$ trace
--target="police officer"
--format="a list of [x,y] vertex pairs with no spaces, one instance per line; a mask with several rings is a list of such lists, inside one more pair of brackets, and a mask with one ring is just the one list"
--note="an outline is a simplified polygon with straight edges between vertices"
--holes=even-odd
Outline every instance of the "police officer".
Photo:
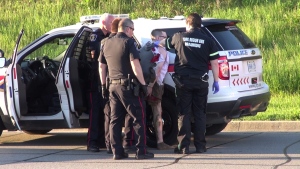
[[132,38],[134,29],[134,24],[129,18],[120,20],[118,28],[118,32],[114,37],[107,39],[100,54],[100,75],[103,86],[106,78],[106,68],[108,67],[109,78],[110,80],[109,92],[111,112],[110,133],[110,138],[112,150],[114,155],[113,159],[117,160],[119,159],[128,158],[128,154],[124,152],[124,148],[122,146],[122,127],[126,113],[124,113],[123,108],[126,108],[128,114],[134,119],[133,124],[134,129],[137,136],[136,150],[136,159],[144,159],[153,158],[154,154],[147,151],[146,146],[145,119],[145,111],[144,104],[141,97],[134,94],[131,84],[135,82],[135,81],[140,83],[143,90],[144,95],[148,95],[147,86],[145,82],[139,60],[139,53],[136,48]]
[[194,144],[196,148],[196,153],[202,153],[207,151],[206,148],[205,132],[206,128],[206,110],[208,90],[208,64],[211,63],[214,80],[212,88],[215,94],[219,91],[218,78],[218,60],[219,56],[217,47],[212,39],[205,35],[200,31],[201,25],[201,17],[196,13],[191,13],[186,20],[186,28],[187,32],[176,33],[171,37],[167,38],[164,45],[165,45],[167,49],[174,48],[176,53],[174,69],[175,71],[175,79],[177,78],[181,84],[176,84],[176,89],[177,105],[179,112],[178,127],[179,129],[177,138],[179,143],[177,147],[174,149],[174,153],[183,154],[190,154],[189,149],[191,134],[191,129],[190,112],[192,112],[195,120],[194,140]]
[[[107,151],[108,154],[112,154],[112,152],[110,142],[109,126],[110,120],[110,108],[108,98],[108,92],[105,87],[104,89],[103,87],[102,95],[102,96],[105,102],[104,112],[105,116],[105,121],[104,125],[105,131],[105,140]],[[111,27],[111,31],[110,35],[101,41],[101,49],[107,39],[112,37],[116,35],[118,30],[118,24],[121,19],[119,18],[115,18],[112,22]],[[100,56],[98,60],[100,63]]]
[[[130,152],[135,152],[135,147],[134,145],[135,141],[135,137],[133,127],[132,125],[133,121],[132,117],[128,114],[126,114],[125,121],[124,129],[123,146],[125,150],[125,152],[132,153]],[[106,91],[103,87],[102,95],[106,103],[104,108],[105,120],[105,140],[108,154],[111,154],[112,152],[110,144],[109,124],[110,122],[110,112],[109,101],[107,101],[108,95],[108,91]],[[103,46],[108,38],[110,38],[116,35],[118,31],[118,25],[121,19],[122,18],[115,18],[112,22],[111,27],[111,31],[110,35],[101,41],[101,46]],[[150,42],[141,48],[145,51],[150,51],[153,45]],[[125,107],[122,111],[126,111]],[[100,63],[100,59],[99,57],[99,61]]]
[[90,39],[90,45],[92,61],[91,65],[92,69],[89,76],[90,76],[88,83],[89,88],[87,93],[90,124],[89,125],[87,137],[87,150],[93,152],[99,152],[99,147],[105,147],[104,126],[104,115],[103,108],[104,104],[102,99],[101,94],[98,89],[98,85],[100,85],[98,69],[98,64],[97,60],[99,56],[100,50],[100,43],[102,39],[109,36],[111,29],[111,23],[114,18],[111,14],[106,13],[101,16],[100,23],[100,28],[96,30],[91,34]]

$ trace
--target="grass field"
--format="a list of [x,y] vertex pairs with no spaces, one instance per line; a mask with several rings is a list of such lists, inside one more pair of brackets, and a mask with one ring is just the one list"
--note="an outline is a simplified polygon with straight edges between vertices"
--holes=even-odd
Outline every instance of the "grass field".
[[263,78],[270,87],[272,96],[270,105],[267,112],[258,114],[257,116],[244,118],[241,120],[300,120],[299,88],[300,80],[300,61],[298,51],[300,51],[300,38],[299,34],[300,22],[300,2],[297,0],[204,0],[151,0],[147,1],[125,0],[23,0],[2,0],[0,4],[1,17],[0,18],[0,48],[4,50],[8,58],[11,54],[19,31],[23,28],[26,30],[20,46],[22,47],[53,28],[60,27],[76,23],[81,15],[96,14],[100,14],[105,12],[114,13],[129,13],[132,18],[143,17],[147,17],[156,18],[162,16],[172,17],[175,15],[186,15],[191,12],[196,12],[204,14],[204,17],[209,17],[233,19],[238,19],[243,21],[239,25],[261,50],[263,54],[264,70]]

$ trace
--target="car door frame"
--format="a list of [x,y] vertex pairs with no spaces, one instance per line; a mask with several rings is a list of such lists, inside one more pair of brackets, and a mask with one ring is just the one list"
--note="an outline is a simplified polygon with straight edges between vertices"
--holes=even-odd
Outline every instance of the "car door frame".
[[5,81],[6,83],[6,98],[8,110],[8,113],[10,117],[15,128],[21,130],[19,123],[20,118],[18,114],[20,115],[22,110],[22,112],[27,112],[28,108],[27,109],[26,96],[26,87],[21,78],[20,72],[21,73],[22,71],[20,65],[17,64],[17,51],[22,37],[24,33],[24,30],[22,29],[19,34],[14,50],[14,52],[11,59],[11,63],[8,67],[6,73]]
[[[82,26],[78,31],[71,43],[64,56],[59,67],[58,72],[55,83],[57,87],[61,104],[61,107],[64,117],[67,121],[69,128],[80,127],[79,118],[83,111],[87,110],[83,103],[84,99],[83,92],[77,90],[82,90],[79,85],[78,78],[78,63],[78,59],[75,58],[80,56],[83,49],[87,51],[88,40],[89,42],[89,37],[93,30],[86,26]],[[81,46],[81,50],[79,49]]]

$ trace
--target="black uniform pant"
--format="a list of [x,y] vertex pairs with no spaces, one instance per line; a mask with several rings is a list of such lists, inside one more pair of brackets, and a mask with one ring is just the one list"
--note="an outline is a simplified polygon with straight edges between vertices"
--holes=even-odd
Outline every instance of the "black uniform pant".
[[145,118],[146,117],[143,100],[141,97],[134,96],[133,92],[132,90],[128,90],[126,86],[119,84],[111,84],[109,88],[110,94],[111,119],[110,124],[110,138],[113,154],[122,154],[124,151],[122,144],[122,130],[123,124],[126,114],[127,113],[123,111],[124,107],[127,111],[127,112],[133,119],[133,126],[135,133],[137,137],[137,141],[136,146],[138,154],[146,154],[146,136],[145,127],[146,123]]
[[123,147],[130,148],[136,144],[135,139],[135,132],[133,128],[133,119],[128,113],[125,117],[124,134],[123,143]]
[[184,85],[181,89],[176,87],[177,103],[177,107],[179,111],[178,126],[179,129],[177,138],[179,143],[178,147],[181,151],[181,149],[188,149],[190,144],[191,134],[191,113],[193,114],[195,123],[194,136],[194,144],[197,149],[203,149],[206,145],[205,135],[206,127],[206,110],[208,90],[208,83],[198,79],[182,78],[181,81]]
[[105,136],[104,127],[104,114],[103,109],[104,105],[102,97],[102,95],[98,90],[98,83],[95,82],[90,84],[91,85],[91,89],[87,94],[88,101],[89,121],[89,125],[87,137],[87,146],[105,147],[105,139],[104,134]]
[[111,147],[110,142],[110,135],[109,131],[110,119],[110,113],[111,115],[110,110],[111,112],[110,106],[110,102],[107,100],[105,104],[104,110],[105,118],[104,129],[105,127],[105,140],[106,148],[109,149]]
[[[133,146],[135,142],[134,141],[134,133],[135,133],[133,129],[132,122],[133,124],[133,118],[128,114],[126,114],[125,118],[124,135],[123,143],[123,147],[131,147]],[[110,114],[111,116],[110,102],[108,101],[107,100],[104,108],[105,120],[105,141],[107,149],[111,148],[110,141],[110,133],[109,129],[110,123]],[[128,113],[127,112],[125,108],[123,108],[124,113]]]

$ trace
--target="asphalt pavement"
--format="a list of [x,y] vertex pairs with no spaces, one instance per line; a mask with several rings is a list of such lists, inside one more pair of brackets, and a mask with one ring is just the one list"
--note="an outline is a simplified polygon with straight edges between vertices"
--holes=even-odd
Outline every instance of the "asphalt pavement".
[[111,155],[106,153],[104,149],[98,153],[93,153],[86,151],[86,135],[87,129],[52,130],[50,133],[43,135],[31,135],[18,131],[4,131],[0,139],[0,169],[36,169],[34,168],[46,169],[50,168],[57,169],[65,169],[69,168],[74,169],[90,168],[95,169],[124,169],[122,168],[137,169],[141,168],[150,169],[159,168],[182,169],[186,168],[190,169],[194,168],[209,169],[213,168],[224,169],[256,169],[286,169],[300,169],[300,122],[296,121],[276,121],[272,122],[260,121],[232,121],[228,125],[221,133],[207,137],[207,144],[208,152],[201,154],[194,154],[195,148],[191,142],[190,150],[194,153],[187,155],[174,154],[173,149],[165,150],[158,150],[151,148],[148,149],[155,154],[155,158],[147,160],[134,160],[134,154],[130,154],[128,159],[120,160],[113,160]]

